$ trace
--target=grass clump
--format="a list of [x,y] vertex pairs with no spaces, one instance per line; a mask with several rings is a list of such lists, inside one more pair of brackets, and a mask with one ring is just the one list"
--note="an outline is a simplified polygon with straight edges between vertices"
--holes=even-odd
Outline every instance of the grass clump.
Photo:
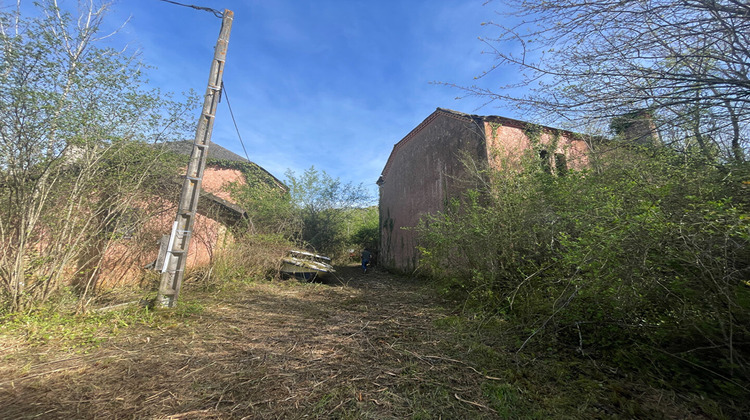
[[9,313],[0,317],[0,336],[19,340],[32,347],[45,346],[59,350],[85,353],[96,349],[105,343],[135,328],[169,328],[179,325],[189,325],[191,318],[200,315],[205,309],[205,305],[199,300],[188,294],[176,308],[168,310],[153,309],[149,305],[150,299],[146,298],[129,302],[129,305],[109,310],[106,306],[101,310],[93,310],[83,313],[76,313],[77,305],[75,300],[51,302],[30,311]]
[[0,334],[13,336],[21,338],[27,343],[33,346],[44,345],[51,345],[68,349],[72,351],[87,351],[97,347],[104,342],[126,330],[133,324],[150,325],[154,323],[154,313],[146,308],[135,308],[123,311],[99,312],[94,312],[83,314],[76,314],[72,312],[62,312],[55,308],[44,307],[27,313],[16,313],[3,316],[0,320]]

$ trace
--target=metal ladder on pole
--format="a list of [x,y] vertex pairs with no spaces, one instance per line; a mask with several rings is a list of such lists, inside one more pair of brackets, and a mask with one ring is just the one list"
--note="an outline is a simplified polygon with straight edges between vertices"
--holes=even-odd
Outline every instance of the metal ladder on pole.
[[161,269],[161,280],[156,304],[163,307],[172,307],[176,305],[184,275],[189,246],[197,209],[203,175],[208,154],[216,110],[221,97],[222,81],[230,32],[233,20],[233,12],[225,9],[222,16],[222,24],[213,59],[202,111],[197,127],[195,139],[181,193],[178,205],[177,215],[173,224],[163,265]]

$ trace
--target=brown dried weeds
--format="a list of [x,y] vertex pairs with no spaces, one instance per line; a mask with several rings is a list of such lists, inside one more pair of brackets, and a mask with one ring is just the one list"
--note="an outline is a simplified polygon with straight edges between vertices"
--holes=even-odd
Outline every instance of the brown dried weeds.
[[467,364],[442,353],[441,332],[434,327],[434,321],[445,316],[435,296],[413,281],[396,278],[377,271],[363,275],[354,267],[344,267],[330,284],[256,283],[241,286],[234,292],[206,298],[205,310],[166,327],[136,326],[86,355],[69,354],[52,346],[31,348],[18,342],[0,341],[0,418],[83,418],[225,419],[230,418],[397,418],[441,415],[445,418],[489,418],[497,416],[481,393],[481,382],[498,379],[484,376]]

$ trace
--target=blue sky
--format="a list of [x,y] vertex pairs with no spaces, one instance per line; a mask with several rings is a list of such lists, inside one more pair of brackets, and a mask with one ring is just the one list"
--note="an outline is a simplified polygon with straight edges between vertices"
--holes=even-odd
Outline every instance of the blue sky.
[[[345,182],[363,183],[375,197],[378,191],[375,183],[394,145],[439,106],[469,113],[515,117],[510,109],[499,109],[492,105],[479,109],[485,101],[478,98],[455,100],[462,92],[431,82],[444,82],[471,85],[475,77],[492,65],[492,57],[484,53],[478,36],[492,36],[480,23],[497,18],[492,3],[484,7],[484,0],[309,0],[183,0],[179,2],[220,9],[231,9],[235,14],[224,77],[225,85],[249,158],[282,179],[287,168],[299,174],[312,165]],[[154,0],[121,0],[114,4],[108,21],[112,26],[131,18],[118,37],[141,52],[143,61],[157,68],[148,72],[151,85],[177,93],[192,89],[203,95],[221,21],[209,13]],[[237,153],[244,155],[224,100],[216,113],[213,141]],[[494,71],[491,78],[481,81],[487,86],[506,84],[508,76]]]

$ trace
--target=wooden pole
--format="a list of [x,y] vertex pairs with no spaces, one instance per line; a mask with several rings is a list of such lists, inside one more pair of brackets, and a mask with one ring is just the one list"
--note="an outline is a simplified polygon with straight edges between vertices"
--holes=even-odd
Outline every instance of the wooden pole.
[[230,32],[233,20],[233,12],[229,10],[224,10],[219,38],[216,45],[202,111],[198,124],[194,143],[180,197],[176,218],[173,225],[167,252],[162,270],[160,286],[157,299],[157,304],[163,307],[175,307],[183,278],[191,235],[197,209],[204,169],[206,164],[216,109],[221,96],[221,89]]

